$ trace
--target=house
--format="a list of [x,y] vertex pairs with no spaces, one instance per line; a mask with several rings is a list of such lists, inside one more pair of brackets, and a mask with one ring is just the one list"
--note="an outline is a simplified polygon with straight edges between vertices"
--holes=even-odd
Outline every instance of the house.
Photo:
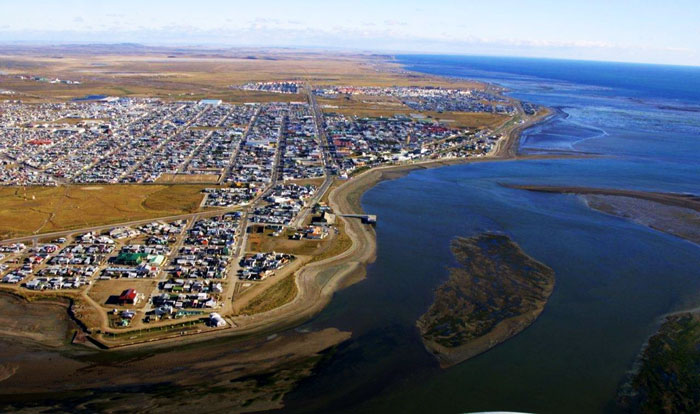
[[209,319],[208,324],[213,327],[222,327],[227,325],[226,321],[222,318],[220,314],[216,313],[212,313],[209,315]]
[[128,304],[135,304],[137,300],[137,293],[135,289],[126,289],[128,290],[123,291],[120,296],[119,295],[118,301],[121,305]]
[[121,313],[121,317],[125,319],[129,319],[129,320],[134,318],[136,314],[134,311],[130,310],[126,310]]
[[306,237],[309,239],[319,240],[324,238],[326,235],[326,233],[322,227],[318,226],[309,226],[308,230],[306,232]]
[[40,290],[42,287],[42,283],[40,280],[36,279],[34,279],[26,284],[26,286],[28,289],[35,290]]
[[172,306],[168,305],[164,305],[159,307],[154,310],[155,315],[161,317],[165,315],[169,315],[173,313],[174,311]]
[[131,265],[137,265],[141,263],[148,255],[144,253],[120,253],[113,261],[118,264]]

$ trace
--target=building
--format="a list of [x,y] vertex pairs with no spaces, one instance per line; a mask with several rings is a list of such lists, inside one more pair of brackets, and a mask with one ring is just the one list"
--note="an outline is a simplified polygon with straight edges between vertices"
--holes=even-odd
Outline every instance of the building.
[[209,105],[213,106],[217,106],[222,104],[222,100],[208,99],[203,99],[199,101],[199,105],[202,106]]
[[220,314],[216,313],[211,313],[209,316],[209,325],[213,327],[222,327],[227,325],[226,321],[222,318]]
[[137,293],[135,289],[128,289],[124,291],[123,291],[120,296],[119,295],[118,301],[121,305],[130,304],[135,304],[137,300]]

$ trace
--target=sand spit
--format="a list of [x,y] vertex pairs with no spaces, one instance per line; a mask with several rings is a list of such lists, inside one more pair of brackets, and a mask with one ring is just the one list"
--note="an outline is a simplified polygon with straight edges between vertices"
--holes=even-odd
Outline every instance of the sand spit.
[[545,186],[515,185],[503,185],[507,187],[539,192],[575,194],[580,195],[589,207],[601,212],[630,220],[636,223],[679,237],[700,245],[700,196],[689,194],[650,192],[631,190],[596,188]]

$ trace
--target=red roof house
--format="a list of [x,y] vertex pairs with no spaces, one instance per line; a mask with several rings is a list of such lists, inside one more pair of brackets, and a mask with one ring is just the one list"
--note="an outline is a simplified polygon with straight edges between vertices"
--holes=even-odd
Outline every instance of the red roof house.
[[119,303],[123,305],[124,304],[134,304],[136,299],[137,293],[135,289],[128,289],[124,291],[123,291],[121,295],[119,297]]

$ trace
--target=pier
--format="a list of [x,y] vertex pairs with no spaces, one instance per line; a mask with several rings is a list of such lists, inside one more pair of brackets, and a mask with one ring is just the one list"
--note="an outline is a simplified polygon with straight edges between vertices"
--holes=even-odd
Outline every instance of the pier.
[[364,224],[371,224],[373,225],[376,224],[377,220],[377,216],[376,215],[356,214],[341,214],[342,217],[353,218],[360,218]]

